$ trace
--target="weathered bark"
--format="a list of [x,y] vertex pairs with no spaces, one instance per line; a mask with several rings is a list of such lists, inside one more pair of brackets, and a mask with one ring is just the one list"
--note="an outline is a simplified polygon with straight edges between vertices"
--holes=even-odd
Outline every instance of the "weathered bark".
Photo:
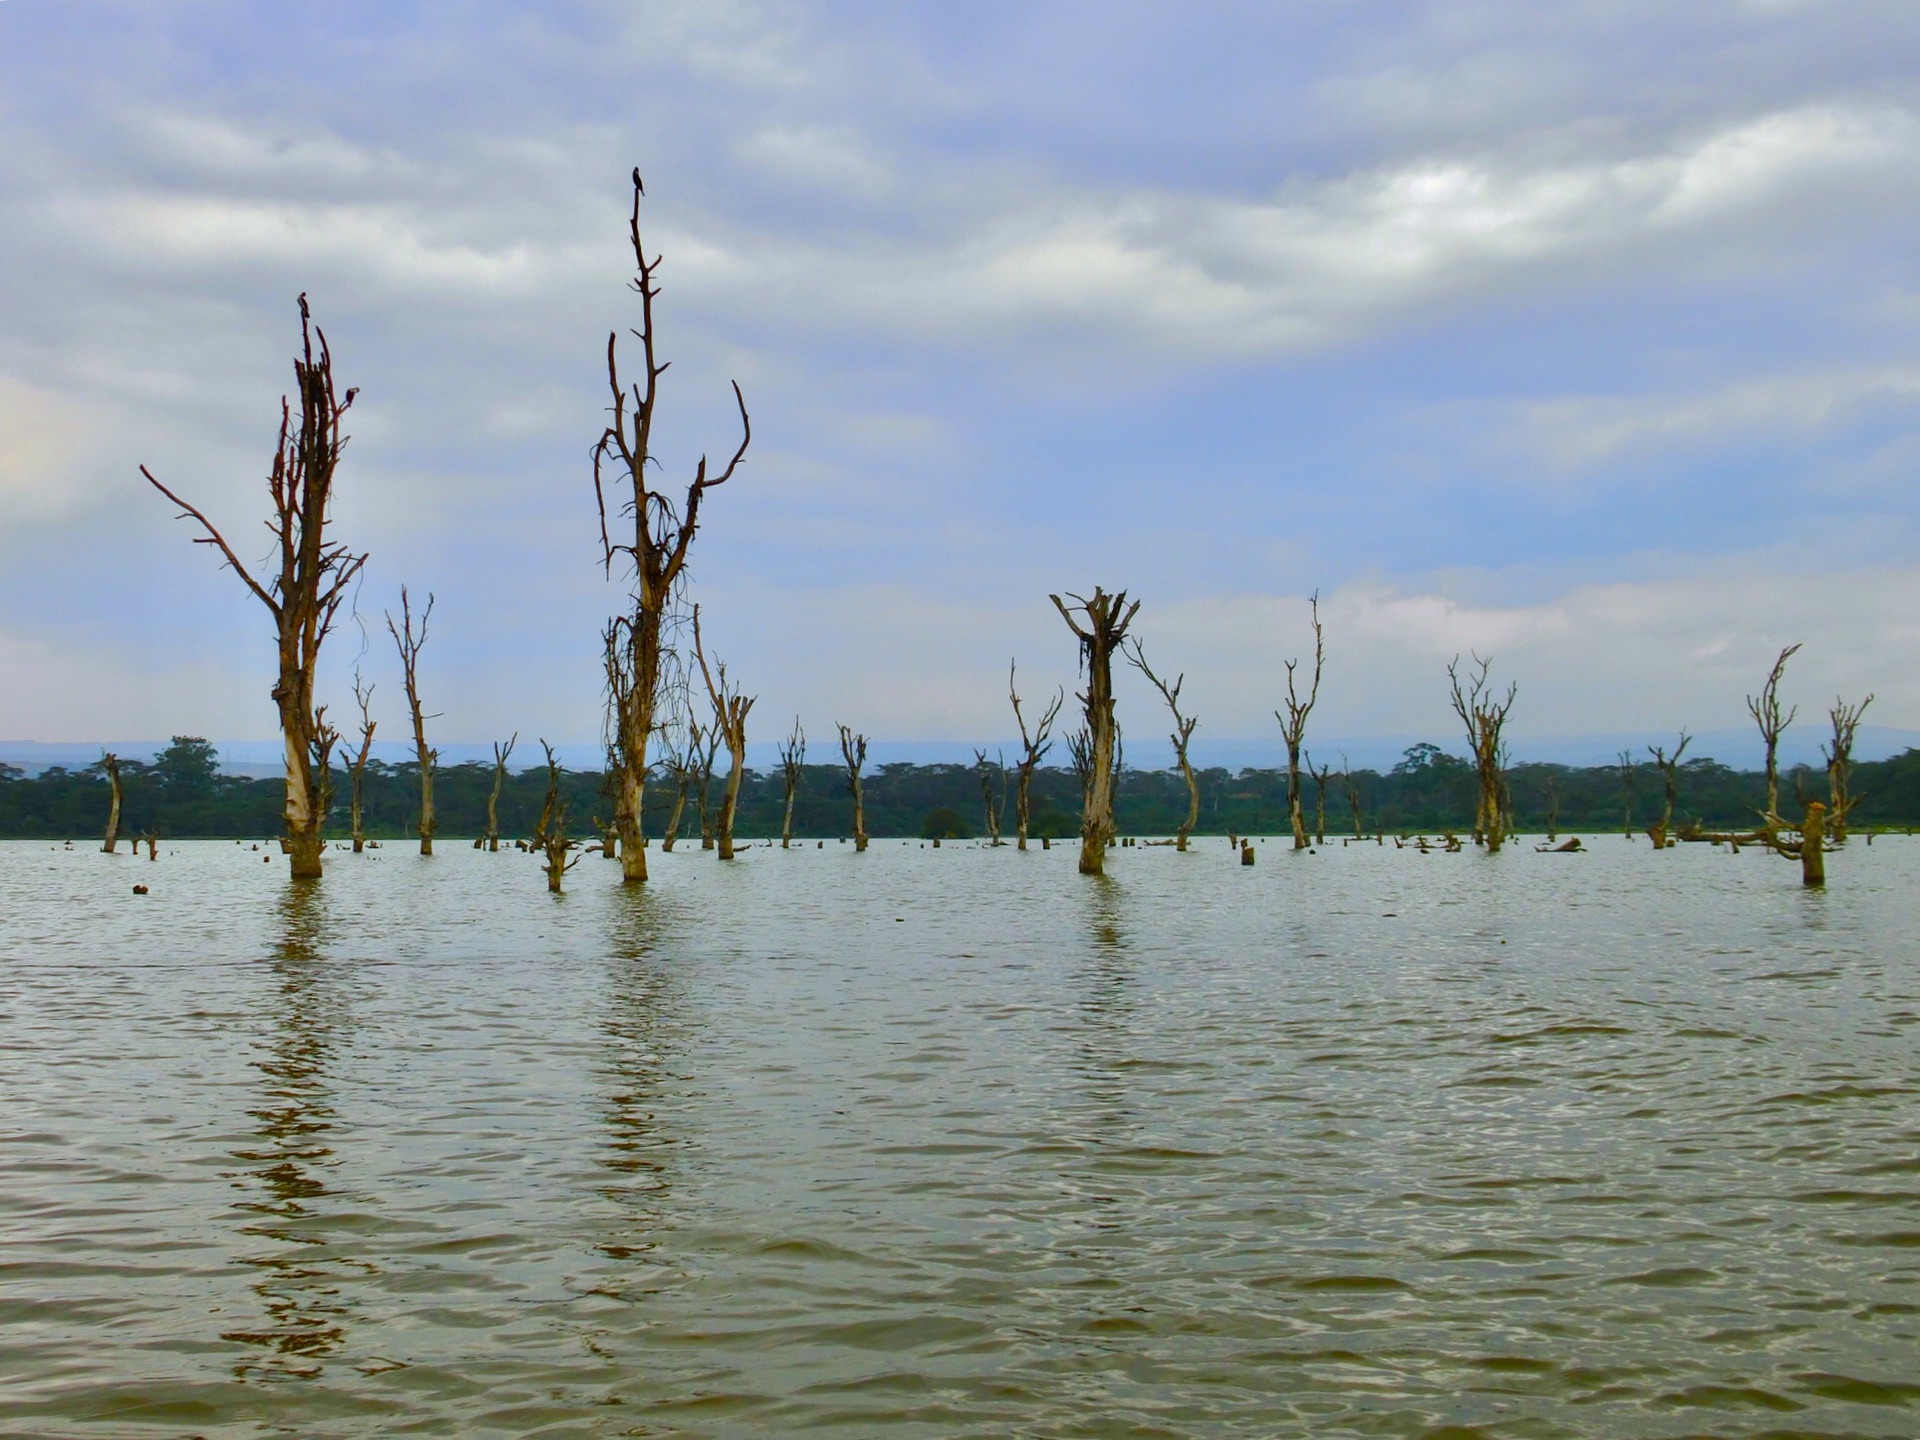
[[1782,649],[1773,665],[1759,695],[1746,697],[1747,705],[1762,735],[1765,751],[1766,797],[1765,823],[1771,833],[1785,824],[1778,816],[1778,777],[1777,754],[1779,738],[1797,715],[1797,705],[1782,714],[1778,696],[1778,689],[1787,661],[1802,647],[1797,643]]
[[840,724],[838,728],[841,747],[848,775],[848,785],[853,804],[853,830],[856,852],[863,852],[867,848],[868,838],[865,827],[862,773],[867,753],[867,736],[854,734],[847,725]]
[[[622,682],[610,695],[610,719],[618,770],[615,812],[625,882],[640,883],[648,878],[641,838],[641,812],[648,769],[647,746],[654,727],[662,674],[664,618],[682,578],[705,494],[732,478],[751,440],[750,420],[738,384],[732,385],[742,425],[741,439],[725,467],[712,475],[703,455],[679,509],[661,491],[651,488],[647,476],[660,379],[668,365],[657,358],[653,314],[659,256],[649,259],[642,242],[639,217],[644,188],[636,167],[629,233],[637,274],[633,285],[641,300],[640,326],[635,333],[641,345],[643,378],[630,387],[620,376],[616,356],[617,333],[609,333],[607,368],[613,416],[593,451],[595,491],[600,513],[604,566],[610,576],[617,556],[631,565],[630,609],[607,629],[608,648],[618,656]],[[612,486],[626,485],[628,494],[616,513],[632,518],[632,541],[616,543],[609,532],[608,469]]]
[[1080,697],[1085,715],[1086,753],[1080,874],[1104,874],[1104,855],[1115,834],[1113,792],[1118,729],[1112,686],[1112,659],[1114,651],[1123,644],[1127,629],[1139,608],[1139,600],[1129,605],[1124,590],[1110,595],[1098,586],[1090,599],[1069,595],[1076,603],[1071,611],[1058,594],[1049,596],[1079,642],[1081,663],[1087,678],[1087,689]]
[[278,642],[278,674],[272,694],[279,712],[285,760],[284,838],[293,878],[320,878],[325,821],[331,797],[327,766],[335,734],[314,702],[315,673],[320,650],[344,598],[367,557],[326,540],[335,471],[346,440],[340,425],[357,392],[336,396],[325,334],[312,326],[305,294],[298,301],[302,325],[302,351],[294,366],[301,413],[296,426],[289,402],[283,396],[278,448],[268,482],[275,515],[268,525],[277,541],[279,571],[268,587],[258,583],[207,517],[141,467],[144,478],[207,532],[197,542],[216,546],[230,566],[274,618]]
[[435,597],[431,593],[415,634],[407,588],[403,585],[401,591],[403,613],[401,625],[396,625],[390,611],[386,615],[386,622],[396,644],[403,668],[403,684],[409,704],[421,790],[420,815],[417,829],[420,840],[420,853],[425,856],[433,855],[433,838],[437,831],[432,782],[438,753],[427,744],[418,684],[417,665],[419,654],[427,640],[427,627]]
[[1185,674],[1177,675],[1170,686],[1153,671],[1145,660],[1142,644],[1136,639],[1125,652],[1126,657],[1148,680],[1162,696],[1172,715],[1174,728],[1169,737],[1174,750],[1176,761],[1188,793],[1189,805],[1186,817],[1175,831],[1175,849],[1183,853],[1188,850],[1189,838],[1197,825],[1200,808],[1200,793],[1197,778],[1189,759],[1189,745],[1197,724],[1197,717],[1183,716],[1179,701]]
[[735,854],[733,831],[739,792],[744,778],[746,750],[746,721],[756,697],[744,696],[736,684],[730,687],[724,662],[717,661],[710,669],[705,656],[701,636],[699,607],[695,605],[692,612],[696,656],[714,713],[716,728],[723,737],[730,756],[730,769],[717,826],[719,860],[732,860]]
[[781,840],[781,847],[785,849],[790,847],[795,799],[805,760],[805,734],[797,715],[794,726],[788,738],[779,747],[779,756],[782,772],[784,800]]
[[363,853],[365,845],[363,822],[363,806],[365,771],[377,724],[370,715],[370,702],[374,687],[364,685],[356,667],[354,682],[354,696],[361,715],[359,748],[350,764],[350,828],[353,853]]
[[1315,638],[1314,667],[1309,694],[1303,702],[1297,697],[1296,682],[1297,659],[1285,661],[1287,681],[1287,715],[1273,712],[1282,727],[1288,755],[1288,807],[1294,849],[1306,848],[1308,840],[1303,817],[1300,780],[1302,742],[1308,718],[1317,698],[1324,660],[1323,630],[1317,614],[1317,590],[1310,599],[1311,624]]
[[1832,740],[1823,749],[1827,762],[1830,790],[1829,829],[1836,844],[1844,844],[1847,837],[1849,811],[1860,801],[1851,792],[1852,766],[1851,755],[1857,729],[1862,716],[1875,697],[1871,693],[1858,705],[1849,705],[1838,697],[1829,713],[1832,726]]
[[1035,728],[1029,732],[1015,684],[1015,665],[1010,661],[1009,694],[1022,739],[1022,755],[1016,766],[1016,814],[1017,848],[1023,851],[1027,849],[1030,820],[1030,792],[1033,773],[1050,747],[1049,735],[1064,700],[1064,692],[1056,691],[1056,696],[1042,713]]
[[1478,788],[1476,832],[1493,854],[1502,848],[1506,810],[1503,765],[1502,731],[1518,688],[1510,684],[1504,697],[1496,697],[1489,684],[1490,661],[1473,656],[1477,669],[1463,687],[1458,668],[1458,656],[1447,666],[1453,707],[1465,726],[1476,769]]
[[105,752],[101,762],[101,768],[108,781],[110,789],[110,811],[104,835],[102,849],[103,853],[116,854],[122,809],[122,787],[117,754]]
[[575,848],[567,833],[567,805],[561,795],[559,780],[561,772],[550,744],[542,739],[549,776],[549,785],[534,838],[535,849],[545,857],[544,871],[549,891],[555,894],[563,893],[563,877],[581,857],[569,853]]
[[497,853],[499,846],[499,832],[497,812],[498,802],[503,789],[507,763],[517,741],[517,730],[503,746],[498,742],[493,744],[494,764],[492,784],[488,796],[485,840],[487,851]]
[[1658,835],[1654,842],[1657,848],[1665,847],[1666,837],[1673,833],[1673,820],[1678,794],[1678,774],[1680,763],[1692,737],[1682,729],[1675,748],[1670,756],[1662,746],[1647,746],[1662,776],[1664,797],[1662,817],[1657,827]]
[[1800,828],[1801,838],[1799,849],[1803,873],[1803,884],[1809,887],[1822,887],[1825,883],[1824,860],[1826,807],[1816,800],[1806,805]]

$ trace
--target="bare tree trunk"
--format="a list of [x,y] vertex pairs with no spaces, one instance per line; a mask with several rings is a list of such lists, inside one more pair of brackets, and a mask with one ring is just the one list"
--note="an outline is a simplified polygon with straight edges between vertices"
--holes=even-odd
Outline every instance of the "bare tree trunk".
[[1851,793],[1852,764],[1851,755],[1857,729],[1862,716],[1875,697],[1871,693],[1857,705],[1850,705],[1838,698],[1829,713],[1832,726],[1831,743],[1824,747],[1829,778],[1831,807],[1829,813],[1831,835],[1837,844],[1844,844],[1847,837],[1849,811],[1859,802]]
[[1477,669],[1463,688],[1458,668],[1458,657],[1447,667],[1453,707],[1465,726],[1474,758],[1479,790],[1475,825],[1490,853],[1496,853],[1503,847],[1505,818],[1502,731],[1518,688],[1511,683],[1504,697],[1496,697],[1489,684],[1490,661],[1474,656]]
[[1806,805],[1801,825],[1800,855],[1803,871],[1803,885],[1810,887],[1823,887],[1825,883],[1824,856],[1826,808],[1817,800]]
[[199,543],[213,544],[273,618],[277,629],[279,664],[273,695],[280,717],[286,768],[284,828],[293,879],[319,878],[331,789],[328,765],[335,734],[314,702],[315,675],[320,649],[348,589],[367,558],[326,540],[335,470],[345,441],[340,420],[353,403],[355,389],[336,397],[325,335],[312,326],[305,294],[299,298],[303,345],[294,370],[302,407],[296,429],[289,403],[283,398],[279,443],[269,482],[275,517],[268,524],[277,541],[279,571],[270,588],[258,583],[207,517],[141,467],[144,478],[206,531]]
[[1115,834],[1113,791],[1118,729],[1112,686],[1111,662],[1114,650],[1123,644],[1127,629],[1141,603],[1135,600],[1129,607],[1124,590],[1111,595],[1097,586],[1091,600],[1069,594],[1076,603],[1070,611],[1058,594],[1049,597],[1079,641],[1081,661],[1087,677],[1087,689],[1081,696],[1086,719],[1087,775],[1084,791],[1080,874],[1104,874],[1104,854]]
[[421,790],[420,817],[418,827],[421,855],[433,855],[433,838],[438,829],[433,797],[433,776],[438,753],[427,744],[417,676],[418,656],[427,640],[427,627],[435,599],[431,592],[415,634],[407,588],[403,584],[401,591],[403,614],[401,624],[397,626],[389,611],[386,615],[387,626],[395,641],[403,668],[403,682],[410,710]]
[[733,831],[738,798],[744,775],[746,750],[746,719],[757,697],[744,696],[736,684],[730,688],[724,662],[718,662],[709,669],[701,639],[699,606],[695,605],[692,612],[696,656],[714,712],[716,727],[723,736],[729,752],[731,764],[719,817],[718,832],[719,858],[726,861],[735,858]]
[[1331,772],[1331,766],[1314,768],[1309,755],[1306,765],[1316,784],[1316,799],[1314,833],[1315,843],[1324,846],[1325,842],[1325,806],[1326,784]]
[[1317,590],[1310,598],[1311,623],[1315,639],[1314,668],[1309,694],[1303,702],[1297,697],[1296,682],[1297,659],[1285,662],[1287,681],[1287,715],[1273,712],[1282,727],[1288,755],[1288,807],[1294,849],[1306,848],[1308,841],[1303,815],[1300,780],[1302,742],[1307,721],[1316,700],[1324,663],[1324,640],[1322,626],[1317,616]]
[[365,770],[377,724],[370,715],[370,702],[374,687],[364,686],[356,665],[354,681],[355,700],[361,715],[359,748],[350,764],[350,827],[353,853],[363,853],[365,845],[363,810]]
[[779,746],[779,758],[782,771],[784,803],[781,838],[781,847],[785,849],[790,847],[795,799],[805,763],[806,740],[798,715],[789,737]]
[[1022,851],[1027,849],[1030,820],[1030,792],[1033,773],[1050,747],[1049,735],[1064,700],[1064,693],[1059,691],[1042,713],[1034,730],[1029,732],[1015,684],[1015,665],[1010,661],[1009,694],[1022,739],[1022,755],[1016,766],[1016,808],[1017,848]]
[[662,844],[663,851],[670,854],[673,850],[686,801],[688,788],[687,778],[683,775],[680,779],[675,798]]
[[[988,763],[985,751],[976,748],[976,768],[980,781],[983,800],[984,824],[990,848],[999,848],[1003,843],[1000,838],[1001,798],[996,796],[994,781],[994,769]],[[999,767],[1002,787],[1004,787],[1004,762]]]
[[848,783],[853,805],[853,829],[856,852],[864,852],[868,843],[864,817],[864,798],[861,772],[867,756],[867,736],[854,734],[844,723],[838,726],[841,747],[848,774]]
[[111,752],[105,752],[101,762],[101,767],[108,781],[110,789],[110,811],[104,835],[102,853],[116,854],[122,809],[122,786],[117,755]]
[[1675,749],[1670,756],[1662,746],[1647,746],[1663,779],[1664,802],[1662,817],[1652,836],[1656,848],[1664,848],[1668,836],[1673,833],[1673,820],[1678,794],[1678,771],[1681,760],[1692,737],[1682,729]]
[[1347,757],[1342,753],[1342,775],[1344,789],[1351,809],[1354,833],[1353,838],[1358,841],[1363,838],[1361,799],[1361,791],[1353,779]]
[[1797,715],[1797,706],[1782,714],[1777,691],[1787,662],[1802,647],[1797,643],[1782,649],[1771,669],[1759,696],[1747,696],[1747,705],[1761,733],[1765,748],[1766,804],[1765,823],[1770,833],[1785,826],[1778,814],[1778,780],[1777,749],[1780,736]]
[[[605,635],[612,668],[618,671],[619,683],[610,688],[611,726],[618,764],[615,815],[625,882],[640,883],[648,878],[640,831],[648,744],[654,725],[662,673],[662,623],[684,571],[705,493],[732,478],[751,440],[750,420],[737,382],[733,387],[742,427],[740,442],[723,470],[711,475],[704,455],[678,509],[663,493],[650,488],[647,473],[660,379],[668,366],[657,359],[653,315],[659,257],[649,259],[641,238],[639,216],[644,187],[636,167],[629,233],[637,274],[634,286],[642,301],[638,336],[643,352],[643,379],[631,387],[621,379],[616,360],[617,331],[608,336],[607,369],[614,416],[594,449],[594,476],[605,568],[610,575],[617,556],[632,566],[631,609],[611,623]],[[632,515],[632,542],[614,543],[608,528],[608,468],[613,486],[626,485],[628,492],[622,512]]]
[[1172,715],[1174,726],[1169,738],[1174,750],[1177,765],[1187,789],[1189,802],[1187,815],[1175,833],[1175,849],[1182,854],[1188,850],[1189,839],[1197,824],[1200,807],[1200,794],[1197,778],[1189,760],[1189,745],[1197,724],[1197,718],[1183,715],[1179,702],[1185,674],[1177,675],[1169,687],[1145,662],[1143,647],[1136,637],[1130,648],[1123,648],[1126,657],[1161,694]]
[[542,739],[549,776],[549,785],[534,838],[536,849],[545,856],[544,870],[549,891],[555,894],[563,893],[563,877],[581,857],[570,854],[574,846],[567,833],[567,806],[560,793],[559,780],[561,772],[550,744]]
[[489,852],[497,853],[499,846],[499,832],[497,812],[498,802],[503,789],[507,763],[517,741],[517,730],[503,746],[498,742],[494,742],[494,769],[492,783],[487,802],[486,847]]
[[1617,767],[1622,781],[1623,815],[1623,836],[1630,838],[1633,832],[1633,815],[1635,770],[1630,751],[1623,750],[1617,754]]
[[713,762],[717,755],[721,737],[718,726],[712,726],[702,732],[701,747],[696,757],[695,792],[700,820],[701,848],[707,850],[715,849],[714,815],[711,799],[711,789]]

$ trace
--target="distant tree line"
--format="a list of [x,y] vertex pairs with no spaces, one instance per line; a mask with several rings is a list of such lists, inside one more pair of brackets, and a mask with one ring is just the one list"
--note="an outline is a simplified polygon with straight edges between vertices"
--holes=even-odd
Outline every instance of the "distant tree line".
[[[180,736],[148,764],[121,758],[122,834],[185,838],[272,838],[281,833],[285,780],[222,774],[214,747],[203,738]],[[1475,764],[1422,743],[1385,774],[1367,769],[1308,776],[1301,797],[1306,829],[1336,838],[1359,829],[1365,833],[1470,832],[1480,794]],[[865,825],[874,837],[962,839],[985,836],[1005,823],[1012,803],[1013,770],[996,765],[894,763],[880,766],[864,780]],[[1506,770],[1516,824],[1528,832],[1641,832],[1661,818],[1664,780],[1653,764],[1588,767],[1521,763]],[[55,766],[30,779],[19,768],[0,764],[0,838],[97,839],[109,813],[109,788],[103,763],[75,770]],[[1292,824],[1287,768],[1227,770],[1198,768],[1199,834],[1286,835]],[[1751,825],[1766,805],[1766,777],[1700,757],[1678,766],[1677,818],[1711,827]],[[1855,766],[1856,824],[1864,827],[1920,825],[1920,749]],[[1115,821],[1120,834],[1169,835],[1188,817],[1189,791],[1181,772],[1122,768],[1115,784]],[[366,834],[387,840],[417,835],[420,815],[418,766],[367,761],[363,790]],[[846,769],[839,765],[801,765],[794,793],[793,834],[830,840],[853,833]],[[440,835],[468,841],[484,832],[494,766],[476,762],[437,768],[434,792]],[[1031,835],[1059,839],[1081,834],[1081,781],[1070,768],[1039,767],[1031,778]],[[741,784],[733,830],[743,841],[780,835],[786,796],[783,773],[747,770]],[[549,779],[543,769],[506,775],[497,808],[503,837],[529,838],[539,824]],[[563,771],[561,795],[576,816],[609,819],[613,805],[602,773]],[[663,781],[646,786],[644,833],[658,840],[674,807],[675,787]],[[1823,795],[1828,776],[1804,765],[1781,773],[1787,792]],[[348,776],[336,768],[329,831],[343,839]],[[679,845],[699,845],[702,828],[697,793],[683,808]],[[723,777],[714,776],[708,808],[710,832],[723,798]]]

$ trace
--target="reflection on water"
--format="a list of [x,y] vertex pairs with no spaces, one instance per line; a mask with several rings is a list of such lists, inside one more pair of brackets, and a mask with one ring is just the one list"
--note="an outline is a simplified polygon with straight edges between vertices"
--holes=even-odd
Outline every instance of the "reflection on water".
[[763,1437],[1128,1436],[1548,1440],[1920,1435],[1920,842],[1881,841],[1836,855],[1827,894],[1810,898],[1773,857],[1609,844],[1582,856],[1441,854],[1352,846],[1238,866],[1230,851],[1124,850],[1105,881],[1077,875],[1074,853],[918,847],[662,855],[642,892],[587,868],[559,907],[525,858],[455,850],[336,857],[322,886],[296,891],[244,849],[183,843],[134,901],[107,856],[0,844],[0,1053],[9,1103],[0,1130],[0,1433],[88,1440],[355,1440],[374,1435]]
[[349,1310],[340,1290],[343,1268],[356,1268],[329,1253],[327,1176],[337,1163],[329,1141],[336,1122],[327,1070],[349,1018],[326,952],[328,916],[324,891],[312,882],[296,882],[287,889],[278,906],[278,933],[266,963],[274,978],[263,994],[265,1034],[253,1043],[262,1056],[251,1063],[262,1078],[255,1105],[246,1112],[256,1125],[246,1144],[230,1152],[244,1167],[235,1182],[249,1197],[234,1204],[247,1218],[239,1230],[253,1242],[239,1257],[256,1275],[252,1286],[263,1307],[262,1323],[223,1331],[221,1338],[257,1347],[265,1354],[237,1362],[234,1373],[310,1377],[321,1373],[320,1360],[344,1343]]

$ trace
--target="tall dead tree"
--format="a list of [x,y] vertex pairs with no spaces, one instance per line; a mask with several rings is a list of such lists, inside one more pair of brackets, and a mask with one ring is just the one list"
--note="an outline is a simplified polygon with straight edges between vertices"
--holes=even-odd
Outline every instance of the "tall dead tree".
[[1285,662],[1287,685],[1287,713],[1273,712],[1282,727],[1288,755],[1288,806],[1294,849],[1306,848],[1308,839],[1303,816],[1300,778],[1302,742],[1309,715],[1316,702],[1324,660],[1324,643],[1322,626],[1318,618],[1316,591],[1310,599],[1311,624],[1315,638],[1314,666],[1308,695],[1303,702],[1297,695],[1296,676],[1299,660],[1293,659]]
[[735,857],[733,832],[739,794],[745,773],[747,717],[757,697],[744,696],[738,683],[730,683],[723,660],[709,667],[701,637],[698,605],[692,611],[696,658],[713,708],[715,724],[728,749],[731,764],[716,828],[720,860],[731,860]]
[[353,853],[364,853],[365,839],[363,820],[365,772],[377,724],[370,714],[371,696],[375,687],[364,685],[356,665],[353,694],[361,716],[359,744],[349,765],[350,797],[350,828]]
[[1050,732],[1064,701],[1064,692],[1057,690],[1054,698],[1042,712],[1035,727],[1030,732],[1022,710],[1022,703],[1017,693],[1015,664],[1010,662],[1009,693],[1022,741],[1022,754],[1016,765],[1016,801],[1015,805],[1017,848],[1024,851],[1027,847],[1030,818],[1031,780],[1034,772],[1050,747]]
[[1517,693],[1517,685],[1510,684],[1503,697],[1492,689],[1490,681],[1491,660],[1473,655],[1475,669],[1462,684],[1458,655],[1447,667],[1453,707],[1465,727],[1475,765],[1478,787],[1475,832],[1491,853],[1500,851],[1504,838],[1505,798],[1502,731]]
[[488,794],[486,816],[485,848],[490,852],[497,852],[499,848],[498,803],[503,789],[508,761],[517,741],[517,730],[503,746],[499,741],[493,744],[494,763],[491,788]]
[[103,752],[100,768],[110,786],[110,811],[103,838],[102,853],[116,854],[121,817],[123,797],[119,763],[116,753]]
[[351,584],[367,558],[327,539],[335,471],[346,440],[340,425],[357,392],[336,395],[326,337],[312,322],[305,294],[299,298],[303,349],[293,364],[301,408],[296,422],[289,401],[283,396],[278,447],[268,481],[274,516],[266,523],[276,542],[280,569],[267,586],[258,582],[207,517],[141,467],[143,477],[206,532],[195,543],[212,544],[274,619],[278,645],[278,674],[272,694],[279,713],[285,759],[284,839],[293,878],[319,878],[324,847],[324,824],[332,790],[328,768],[335,735],[313,695],[319,653]]
[[418,684],[418,658],[427,640],[429,619],[434,602],[432,592],[415,631],[407,588],[401,587],[402,619],[397,626],[390,612],[385,617],[390,633],[394,638],[403,668],[403,683],[409,706],[414,737],[421,792],[419,824],[420,852],[425,857],[433,854],[433,838],[437,831],[432,782],[439,752],[426,743],[425,721],[428,717],[423,713]]
[[568,807],[560,792],[560,768],[550,744],[542,739],[541,744],[545,752],[549,784],[534,838],[534,849],[545,858],[544,870],[549,891],[555,894],[563,893],[563,877],[579,860],[579,856],[571,853],[575,845],[566,832]]
[[1306,768],[1315,781],[1316,789],[1315,820],[1313,830],[1315,844],[1325,845],[1325,805],[1327,781],[1331,773],[1331,765],[1314,768],[1309,754],[1306,758]]
[[1074,603],[1070,609],[1059,594],[1049,596],[1079,642],[1081,668],[1087,678],[1087,690],[1080,695],[1085,716],[1086,754],[1080,874],[1103,875],[1105,853],[1115,834],[1113,802],[1118,731],[1112,684],[1112,657],[1125,641],[1127,630],[1141,603],[1128,603],[1125,590],[1110,595],[1097,585],[1091,599],[1069,594]]
[[1633,832],[1633,816],[1636,768],[1630,750],[1621,750],[1616,757],[1616,766],[1622,782],[1623,826],[1623,836],[1630,838]]
[[701,728],[695,728],[690,731],[696,747],[692,753],[693,783],[699,818],[702,850],[715,849],[715,814],[711,794],[713,768],[723,737],[718,723]]
[[1777,753],[1780,736],[1797,715],[1797,705],[1782,713],[1777,693],[1787,661],[1802,647],[1797,643],[1783,649],[1778,655],[1758,696],[1747,695],[1746,703],[1760,731],[1765,749],[1766,802],[1765,823],[1770,833],[1785,825],[1778,815],[1778,774]]
[[856,852],[863,852],[867,848],[868,838],[865,827],[862,773],[867,754],[868,736],[854,734],[848,726],[841,723],[838,727],[840,743],[848,776],[848,785],[853,804],[853,829]]
[[979,779],[982,793],[984,827],[990,848],[1000,848],[1004,843],[1000,838],[1000,826],[1004,797],[1005,766],[1003,758],[998,767],[999,793],[995,789],[996,768],[989,763],[985,750],[975,748],[976,761],[975,772]]
[[1664,847],[1668,836],[1672,833],[1673,819],[1678,793],[1678,774],[1681,761],[1692,737],[1682,729],[1675,748],[1670,755],[1662,746],[1647,746],[1662,777],[1664,796],[1663,813],[1653,837],[1656,848]]
[[1353,838],[1358,840],[1363,838],[1361,791],[1353,776],[1346,755],[1342,753],[1342,777],[1344,790],[1350,806],[1353,826]]
[[1176,830],[1175,847],[1178,852],[1187,852],[1190,837],[1198,822],[1201,800],[1197,777],[1190,762],[1189,749],[1191,738],[1197,726],[1197,717],[1184,715],[1180,707],[1180,694],[1184,681],[1184,674],[1176,675],[1170,685],[1154,672],[1144,658],[1143,648],[1137,638],[1125,650],[1126,657],[1162,696],[1172,715],[1173,727],[1170,737],[1178,767],[1187,790],[1189,804],[1186,816]]
[[782,774],[784,798],[781,844],[783,849],[790,848],[795,798],[802,776],[805,761],[806,741],[800,719],[797,715],[793,729],[785,741],[781,742],[778,751]]
[[1871,694],[1856,705],[1850,705],[1838,698],[1829,713],[1832,729],[1832,740],[1824,746],[1830,788],[1829,831],[1836,843],[1844,843],[1847,837],[1849,811],[1859,802],[1851,793],[1852,765],[1851,755],[1858,726],[1864,713],[1876,697]]
[[685,742],[677,745],[671,737],[671,728],[663,732],[663,755],[661,766],[674,789],[675,798],[662,839],[662,851],[668,853],[673,851],[686,802],[694,777],[693,752],[701,742],[699,725],[689,717]]
[[[663,668],[662,624],[684,574],[704,495],[732,478],[752,439],[750,421],[739,386],[732,385],[742,426],[740,441],[725,466],[714,472],[703,454],[680,506],[649,482],[659,382],[669,365],[657,358],[653,311],[660,256],[649,258],[642,241],[639,215],[644,189],[638,168],[633,171],[629,237],[637,273],[632,285],[641,300],[640,326],[632,332],[642,348],[641,378],[630,385],[621,377],[617,359],[617,332],[609,333],[606,368],[611,395],[611,419],[593,450],[594,483],[600,516],[604,566],[610,577],[617,558],[631,568],[630,608],[610,624],[609,643],[618,653],[625,682],[611,699],[610,726],[618,768],[615,811],[625,881],[643,883],[648,875],[641,840],[641,810],[648,771],[647,748],[654,729]],[[614,540],[610,525],[610,503],[615,520],[630,521],[632,539]],[[624,498],[608,494],[624,485]]]

